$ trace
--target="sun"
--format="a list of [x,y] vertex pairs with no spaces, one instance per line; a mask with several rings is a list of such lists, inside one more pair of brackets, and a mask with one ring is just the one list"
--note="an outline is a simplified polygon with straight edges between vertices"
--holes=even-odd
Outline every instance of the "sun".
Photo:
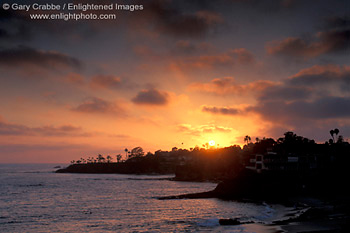
[[216,141],[212,140],[210,141],[209,142],[210,147],[211,146],[215,146],[215,142]]

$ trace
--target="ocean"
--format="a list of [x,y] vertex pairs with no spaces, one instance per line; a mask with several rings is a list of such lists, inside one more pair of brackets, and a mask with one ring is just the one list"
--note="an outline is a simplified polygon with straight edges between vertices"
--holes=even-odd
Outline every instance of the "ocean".
[[[157,197],[207,191],[214,189],[217,184],[202,182],[179,182],[167,180],[170,176],[123,175],[119,174],[54,174],[56,164],[0,164],[0,232],[269,232],[272,228],[265,225],[283,217],[289,208],[279,205],[246,203],[214,199],[198,199],[158,200]],[[218,221],[222,218],[238,218],[243,222],[254,221],[254,224],[246,224],[235,226],[221,226]]]

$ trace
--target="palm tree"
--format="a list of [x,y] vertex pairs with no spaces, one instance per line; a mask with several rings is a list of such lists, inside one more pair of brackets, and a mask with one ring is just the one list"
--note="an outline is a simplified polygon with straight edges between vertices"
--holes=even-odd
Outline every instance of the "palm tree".
[[122,156],[123,155],[119,154],[117,155],[116,156],[116,157],[118,164],[121,160]]
[[105,160],[105,159],[100,153],[97,158],[97,160],[99,163],[103,163]]
[[334,130],[330,130],[330,133],[332,137],[332,138],[334,142],[334,132],[335,134]]
[[335,128],[334,130],[334,134],[337,136],[339,133],[339,129]]
[[126,154],[125,161],[128,159],[128,149],[126,147],[125,150],[124,150]]
[[130,157],[129,155],[130,159],[132,157],[142,157],[144,154],[144,152],[142,148],[140,147],[136,147],[132,149],[131,152]]
[[251,141],[251,137],[247,135],[246,135],[244,139],[244,142],[248,143],[246,144],[249,145],[247,144]]
[[109,155],[105,158],[107,159],[107,163],[110,163],[111,162],[113,158]]
[[334,131],[334,132],[337,136],[339,132],[339,129],[335,128]]

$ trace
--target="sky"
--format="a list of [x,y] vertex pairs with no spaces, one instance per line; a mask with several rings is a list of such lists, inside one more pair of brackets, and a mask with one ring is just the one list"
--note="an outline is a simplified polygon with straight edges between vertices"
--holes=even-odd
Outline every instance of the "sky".
[[[253,139],[267,137],[280,138],[285,132],[290,131],[322,143],[330,138],[329,130],[338,128],[346,141],[350,136],[350,3],[346,0],[216,0],[159,0],[119,1],[106,0],[98,2],[105,4],[113,3],[143,5],[143,10],[127,11],[93,11],[85,13],[115,13],[117,18],[113,20],[30,20],[30,13],[53,13],[48,11],[20,11],[0,9],[0,163],[50,163],[67,162],[100,154],[113,156],[138,146],[142,147],[144,151],[169,150],[173,147],[189,149],[214,140],[217,147],[226,147],[234,144],[243,145],[245,134]],[[9,1],[9,3],[33,4],[31,1]],[[47,1],[38,2],[62,4],[69,1]],[[92,1],[75,1],[70,3],[97,3]]]

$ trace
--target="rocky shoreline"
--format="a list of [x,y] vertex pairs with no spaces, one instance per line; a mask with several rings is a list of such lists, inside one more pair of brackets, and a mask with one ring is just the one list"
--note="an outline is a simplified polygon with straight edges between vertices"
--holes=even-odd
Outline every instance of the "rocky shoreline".
[[[346,232],[350,232],[350,197],[344,197],[341,201],[337,198],[330,200],[324,200],[308,197],[294,196],[296,197],[290,197],[281,202],[277,200],[272,201],[274,204],[278,203],[291,208],[290,212],[285,214],[285,216],[281,219],[276,220],[271,223],[246,222],[242,221],[238,218],[228,219],[219,219],[219,225],[234,225],[261,224],[267,227],[271,227],[272,232]],[[180,199],[216,198],[223,198],[222,193],[217,191],[217,188],[212,191],[163,197],[158,197],[159,200]],[[244,198],[240,199],[235,199],[231,196],[230,200],[234,200],[242,202],[252,202],[258,204],[265,204],[265,201],[258,199],[248,199]],[[227,199],[227,195],[223,197]]]
[[[214,190],[204,192],[160,197],[156,197],[160,200],[180,199],[217,198],[225,200],[233,200],[243,202],[252,202],[258,204],[266,203],[275,204],[281,204],[292,209],[283,219],[280,219],[265,225],[288,232],[350,232],[350,197],[344,187],[338,183],[319,174],[295,176],[295,173],[270,173],[258,174],[247,170],[241,173],[237,177],[223,181],[215,180],[192,179],[184,176],[171,178],[166,178],[173,181],[208,182],[217,182],[218,184]],[[106,173],[159,175],[161,174],[170,174],[156,167],[148,167],[143,164],[131,163],[103,163],[99,164],[73,164],[66,168],[57,170],[56,173]],[[220,225],[253,225],[262,223],[246,222],[233,218],[235,219],[219,219]]]
[[[350,197],[345,189],[337,184],[338,189],[336,189],[330,183],[324,182],[323,185],[310,185],[306,182],[300,183],[300,179],[284,174],[279,174],[278,178],[272,179],[270,175],[253,174],[248,172],[238,178],[224,181],[218,184],[214,190],[198,193],[185,194],[165,197],[158,197],[159,200],[178,199],[215,198],[227,200],[234,200],[242,202],[252,202],[258,204],[268,203],[273,204],[281,204],[292,209],[284,218],[265,225],[277,228],[276,232],[350,232]],[[223,225],[243,225],[248,224],[236,219],[222,219],[219,223]],[[268,180],[272,180],[271,184],[266,184]]]

